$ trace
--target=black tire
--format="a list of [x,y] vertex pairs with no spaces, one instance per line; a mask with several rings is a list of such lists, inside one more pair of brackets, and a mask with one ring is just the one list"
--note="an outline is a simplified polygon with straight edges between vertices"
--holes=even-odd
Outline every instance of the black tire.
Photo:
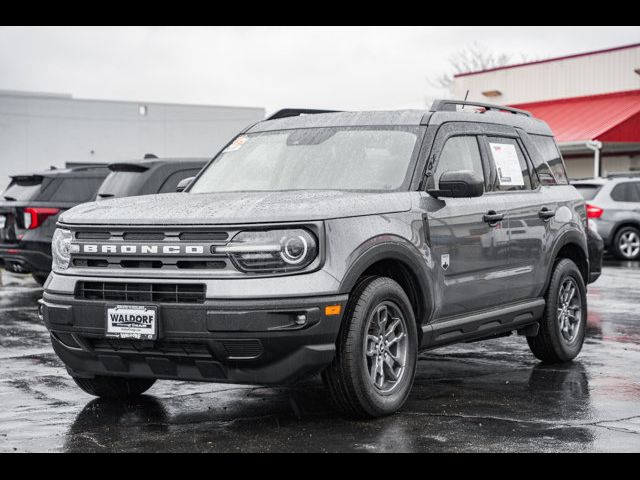
[[[336,355],[331,365],[323,372],[322,376],[332,403],[337,410],[348,416],[363,418],[379,417],[391,414],[401,408],[407,399],[412,387],[415,374],[418,349],[416,323],[411,304],[404,290],[392,279],[384,277],[368,277],[359,283],[353,291],[346,309],[336,347]],[[388,372],[395,369],[387,364],[387,354],[370,348],[369,328],[376,328],[378,324],[373,324],[375,314],[388,307],[387,318],[392,322],[383,324],[390,328],[400,319],[399,331],[393,335],[402,339],[395,343],[395,352],[389,352],[389,362],[398,367],[398,379],[394,380]],[[404,368],[392,360],[392,356],[402,357],[404,361]],[[373,362],[380,359],[380,378]],[[380,380],[384,385],[376,386],[371,378],[372,374],[376,380]],[[387,383],[394,384],[386,390],[383,388]],[[381,334],[379,339],[387,339],[387,335]],[[385,373],[391,380],[385,383]]]
[[[556,263],[545,298],[546,304],[538,335],[533,337],[527,337],[527,341],[532,352],[542,362],[551,364],[568,362],[574,359],[581,351],[585,336],[587,313],[586,290],[583,278],[577,266],[572,260],[562,259]],[[579,296],[575,301],[574,305],[580,307],[580,311],[568,309],[574,313],[575,322],[572,322],[575,338],[566,338],[572,336],[569,331],[561,332],[561,317],[558,311],[562,304],[560,296],[561,288],[568,284],[576,287],[575,295]],[[579,312],[579,319],[575,318]]]
[[93,378],[87,378],[73,377],[74,381],[81,389],[87,393],[101,398],[118,399],[124,399],[136,397],[144,393],[155,383],[155,379],[133,379],[117,377],[103,376],[97,376]]
[[32,276],[37,283],[41,286],[43,286],[46,281],[48,277],[48,274],[38,273],[32,273]]
[[637,252],[629,251],[625,251],[623,244],[626,237],[631,236],[639,241],[640,241],[640,230],[633,226],[624,226],[617,231],[614,237],[612,245],[612,251],[617,258],[621,260],[632,261],[640,259],[640,247]]

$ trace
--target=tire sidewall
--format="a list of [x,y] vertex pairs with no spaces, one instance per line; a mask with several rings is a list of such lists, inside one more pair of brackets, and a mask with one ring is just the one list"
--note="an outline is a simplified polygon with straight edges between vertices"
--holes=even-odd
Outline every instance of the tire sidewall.
[[[400,286],[395,282],[387,278],[378,278],[371,281],[365,289],[372,292],[364,309],[354,311],[351,319],[352,325],[352,332],[358,337],[354,339],[354,363],[352,372],[354,383],[360,387],[356,392],[360,399],[361,403],[372,416],[391,414],[403,406],[411,390],[415,374],[417,359],[417,333],[415,317],[409,300]],[[382,393],[371,384],[365,356],[365,344],[364,340],[367,334],[367,320],[379,304],[386,301],[394,303],[401,310],[405,320],[408,340],[407,345],[407,364],[400,384],[389,393]]]
[[640,259],[640,252],[634,257],[628,257],[624,255],[621,251],[619,247],[619,243],[621,238],[624,233],[631,232],[635,232],[640,238],[640,231],[638,228],[631,226],[626,226],[619,229],[614,238],[613,247],[615,253],[618,258],[623,260],[632,261]]
[[[555,351],[560,359],[565,362],[574,359],[580,352],[584,342],[586,331],[587,309],[586,288],[581,273],[573,261],[564,259],[558,262],[549,289],[547,297],[547,329]],[[570,344],[564,340],[560,330],[560,326],[557,312],[559,292],[562,285],[567,278],[571,278],[576,284],[580,294],[581,312],[581,317],[578,335],[575,341]]]

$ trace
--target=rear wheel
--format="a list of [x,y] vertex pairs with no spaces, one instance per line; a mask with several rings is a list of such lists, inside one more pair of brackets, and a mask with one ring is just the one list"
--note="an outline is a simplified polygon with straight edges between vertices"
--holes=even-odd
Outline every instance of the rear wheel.
[[415,319],[409,299],[401,287],[392,279],[384,277],[370,277],[361,282],[354,290],[346,310],[337,344],[336,356],[331,366],[323,372],[323,378],[335,408],[348,415],[359,417],[378,417],[391,414],[400,409],[408,397],[414,380],[417,356],[417,336]]
[[570,361],[576,357],[581,350],[585,336],[587,311],[586,290],[582,276],[574,262],[568,259],[562,259],[555,266],[547,293],[545,297],[546,305],[538,335],[534,337],[526,337],[531,350],[537,358],[546,363],[561,363]]
[[87,378],[73,377],[74,380],[81,389],[87,393],[102,398],[123,399],[136,397],[144,393],[155,383],[155,379],[133,379],[117,377],[103,376],[97,376],[93,378]]
[[636,260],[640,258],[640,231],[638,228],[631,226],[624,226],[615,235],[613,243],[613,251],[616,257],[623,260]]

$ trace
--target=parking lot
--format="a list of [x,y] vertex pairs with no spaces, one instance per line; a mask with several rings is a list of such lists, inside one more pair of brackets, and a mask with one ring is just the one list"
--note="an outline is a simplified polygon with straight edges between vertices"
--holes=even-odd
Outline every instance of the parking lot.
[[481,343],[457,346],[422,354],[413,391],[401,413],[376,421],[352,421],[336,415],[328,405],[318,378],[294,387],[280,388],[159,381],[143,398],[129,404],[92,399],[77,388],[53,352],[45,328],[38,319],[36,305],[42,290],[29,278],[2,273],[0,299],[0,451],[370,451],[570,451],[640,451],[640,317],[635,287],[640,281],[640,265],[607,261],[601,278],[589,290],[588,334],[584,349],[576,362],[565,366],[541,366],[530,353],[523,338],[515,336]]

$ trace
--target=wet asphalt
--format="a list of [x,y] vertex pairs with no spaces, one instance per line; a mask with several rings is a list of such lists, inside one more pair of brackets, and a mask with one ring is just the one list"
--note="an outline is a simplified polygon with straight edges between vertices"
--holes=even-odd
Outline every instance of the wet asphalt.
[[356,421],[343,418],[331,411],[318,378],[294,387],[277,388],[161,381],[137,401],[124,403],[94,399],[77,388],[50,347],[49,336],[37,316],[36,302],[42,291],[31,279],[2,272],[0,299],[0,452],[121,452],[132,451],[277,452],[321,451],[403,452],[424,451],[510,452],[515,451],[569,452],[640,451],[640,263],[606,262],[602,277],[589,288],[588,336],[582,353],[575,362],[561,366],[543,366],[530,354],[524,338],[516,336],[441,349],[421,355],[413,391],[403,410],[394,416],[372,421]]

